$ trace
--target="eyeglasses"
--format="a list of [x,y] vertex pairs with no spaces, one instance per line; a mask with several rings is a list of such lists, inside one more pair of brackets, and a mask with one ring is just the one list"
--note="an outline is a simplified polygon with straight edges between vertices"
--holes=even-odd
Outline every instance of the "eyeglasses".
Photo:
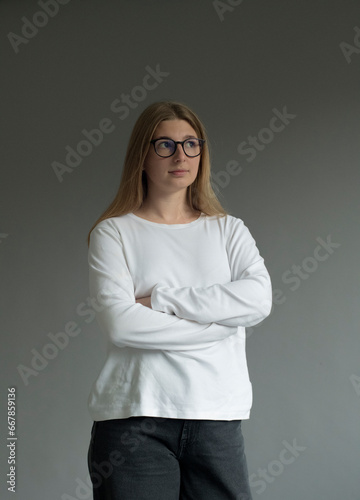
[[175,141],[168,138],[152,139],[149,143],[153,144],[155,152],[158,156],[165,158],[174,155],[177,149],[177,144],[181,144],[181,145],[186,156],[193,158],[199,156],[201,153],[203,145],[206,140],[195,138],[189,138],[183,141]]

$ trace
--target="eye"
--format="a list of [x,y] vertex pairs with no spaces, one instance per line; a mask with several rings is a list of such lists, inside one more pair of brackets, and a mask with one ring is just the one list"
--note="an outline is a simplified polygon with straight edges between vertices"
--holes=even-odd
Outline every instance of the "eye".
[[174,146],[173,145],[172,141],[168,140],[161,140],[157,142],[157,148],[160,149],[170,149]]
[[197,140],[195,139],[189,139],[185,144],[187,148],[196,148],[198,145],[199,144]]

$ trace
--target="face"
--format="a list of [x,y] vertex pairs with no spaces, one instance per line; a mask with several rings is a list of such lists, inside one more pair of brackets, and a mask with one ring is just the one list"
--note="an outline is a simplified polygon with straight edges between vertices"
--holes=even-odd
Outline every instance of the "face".
[[[143,165],[147,176],[148,189],[159,192],[175,192],[180,190],[184,190],[193,183],[197,176],[201,155],[193,158],[186,156],[181,145],[177,143],[177,148],[175,152],[172,156],[165,158],[158,156],[155,151],[152,144]],[[188,122],[184,120],[175,119],[162,121],[158,126],[155,131],[152,139],[165,138],[171,139],[175,141],[183,141],[188,138],[196,138],[197,134]]]

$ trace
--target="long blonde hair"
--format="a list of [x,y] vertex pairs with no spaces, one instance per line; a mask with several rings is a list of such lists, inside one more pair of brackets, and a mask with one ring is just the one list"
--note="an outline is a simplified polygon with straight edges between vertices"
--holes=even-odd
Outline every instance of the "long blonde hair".
[[188,107],[181,103],[170,101],[154,102],[144,110],[135,123],[127,148],[119,189],[114,199],[109,206],[93,225],[88,235],[88,244],[91,232],[97,224],[103,220],[136,211],[140,208],[147,195],[147,181],[146,174],[142,169],[150,147],[150,142],[159,123],[165,120],[179,119],[187,121],[196,132],[197,137],[205,140],[200,159],[198,173],[195,180],[187,189],[187,201],[191,209],[201,211],[210,216],[215,215],[224,216],[228,213],[222,206],[212,188],[210,179],[211,175],[211,169],[208,142],[205,129],[197,115]]

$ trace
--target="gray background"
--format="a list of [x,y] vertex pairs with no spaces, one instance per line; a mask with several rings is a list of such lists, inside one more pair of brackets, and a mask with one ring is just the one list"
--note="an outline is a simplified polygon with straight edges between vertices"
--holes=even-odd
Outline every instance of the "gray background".
[[[211,145],[213,172],[221,201],[231,214],[246,221],[266,262],[277,296],[272,314],[263,324],[248,331],[247,354],[255,398],[250,420],[243,423],[249,469],[254,499],[279,500],[359,500],[359,440],[360,384],[359,345],[359,119],[360,39],[353,27],[360,26],[359,0],[263,0],[225,1],[216,5],[210,1],[160,1],[70,0],[15,52],[7,36],[11,32],[22,37],[23,16],[30,20],[42,9],[36,1],[4,0],[0,2],[2,126],[1,139],[1,222],[0,226],[2,359],[1,364],[1,497],[34,500],[90,498],[86,460],[91,424],[86,402],[90,388],[104,361],[105,345],[94,318],[84,304],[88,296],[86,235],[95,220],[111,201],[119,183],[126,145],[134,122],[142,110],[152,102],[164,99],[180,100],[194,108],[206,124]],[[65,164],[66,146],[76,147],[83,138],[81,131],[97,128],[101,119],[109,118],[115,126],[78,166],[58,179],[51,165],[55,161]],[[7,493],[6,396],[8,386],[17,387],[17,494]],[[18,365],[31,366],[32,348],[41,353],[51,341],[48,334],[63,332],[68,322],[75,322],[82,331],[24,383]],[[141,98],[123,121],[109,108],[114,100],[130,93]],[[147,73],[146,66],[157,67],[169,74],[144,96],[138,88]],[[238,150],[239,144],[258,134],[267,142],[252,161]],[[283,130],[272,134],[267,131],[275,110],[284,110],[293,115]],[[318,238],[338,244],[317,254]],[[229,161],[237,161],[241,172],[224,175]],[[283,453],[294,442],[302,451]],[[301,278],[294,277],[300,265]],[[40,24],[47,18],[35,17]]]

